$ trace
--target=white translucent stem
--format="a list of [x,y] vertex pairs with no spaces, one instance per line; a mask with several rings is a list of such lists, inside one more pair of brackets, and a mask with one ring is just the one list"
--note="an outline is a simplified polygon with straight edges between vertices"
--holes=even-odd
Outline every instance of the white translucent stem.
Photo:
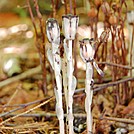
[[69,134],[73,134],[74,133],[73,128],[73,119],[74,119],[73,115],[73,111],[72,107],[73,103],[73,94],[72,87],[73,73],[73,67],[72,52],[72,40],[69,40],[68,43],[68,47],[69,51],[68,52],[68,56],[67,61],[68,59],[67,68],[68,82],[68,102],[69,100],[68,105],[68,120],[69,130]]
[[53,63],[54,71],[55,75],[56,83],[57,88],[55,89],[56,101],[56,113],[59,120],[60,134],[64,134],[64,114],[63,110],[62,97],[62,81],[60,72],[61,68],[60,58],[59,54],[59,50],[54,47],[56,44],[52,44],[52,49]]
[[85,102],[85,109],[87,116],[87,134],[91,134],[92,132],[92,121],[91,106],[92,102],[93,90],[92,91],[91,86],[93,81],[92,78],[93,74],[93,70],[92,66],[90,62],[89,62],[87,63],[86,64],[86,73],[85,88],[86,97]]

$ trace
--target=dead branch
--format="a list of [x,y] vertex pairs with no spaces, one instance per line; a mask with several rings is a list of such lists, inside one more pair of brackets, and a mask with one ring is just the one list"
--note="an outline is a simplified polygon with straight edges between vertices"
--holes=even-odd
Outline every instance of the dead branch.
[[52,96],[48,98],[46,98],[39,100],[34,101],[23,104],[7,105],[2,106],[2,108],[11,107],[18,107],[7,112],[0,114],[0,117],[8,116],[10,114],[17,111],[32,105],[38,103],[39,103],[46,100],[51,98]]
[[101,117],[101,119],[105,120],[109,120],[114,121],[126,123],[130,124],[134,124],[134,120],[121,118],[109,117],[103,116],[105,117]]
[[40,65],[36,67],[28,70],[18,75],[7,79],[1,82],[0,83],[0,88],[2,88],[2,87],[12,83],[16,81],[31,77],[32,76],[40,72],[41,70],[41,66]]
[[51,98],[47,100],[36,106],[22,113],[18,114],[17,115],[7,119],[1,122],[0,125],[2,125],[8,122],[9,121],[10,121],[23,115],[24,114],[26,114],[33,111],[34,110],[41,107],[42,106],[53,100],[55,97],[51,97]]
[[109,66],[115,66],[121,68],[127,69],[130,70],[134,69],[133,65],[132,67],[130,66],[123,65],[114,63],[106,62],[98,62],[98,64],[105,64]]
[[[134,77],[128,77],[121,80],[118,80],[116,81],[103,84],[97,85],[93,87],[94,90],[92,91],[96,92],[109,87],[118,85],[119,84],[130,81],[133,81],[134,79]],[[86,90],[84,88],[80,88],[80,89],[75,90],[75,94],[76,93]]]

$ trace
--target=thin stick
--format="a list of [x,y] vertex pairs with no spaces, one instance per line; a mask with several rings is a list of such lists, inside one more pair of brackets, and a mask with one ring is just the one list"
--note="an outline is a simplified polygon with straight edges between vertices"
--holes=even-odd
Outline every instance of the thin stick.
[[65,5],[64,3],[65,7],[65,14],[69,13],[68,12],[68,5],[67,1],[69,0],[64,0]]
[[70,10],[70,14],[72,14],[72,0],[69,0]]
[[36,26],[35,21],[32,10],[30,4],[29,0],[27,0],[27,4],[29,12],[31,19],[35,32],[36,38],[38,38],[38,34]]
[[[131,26],[133,26],[132,31],[132,36],[130,50],[130,67],[132,68],[133,62],[133,46],[134,34],[134,24]],[[130,75],[132,78],[132,69],[130,71]]]
[[[39,103],[46,100],[46,99],[46,98],[43,99],[34,101],[23,104],[19,104],[13,105],[9,106],[11,105],[7,106],[6,104],[6,106],[4,105],[3,107],[10,107],[8,106],[13,107],[18,107],[7,112],[0,114],[0,117],[8,116],[10,114],[14,112],[22,109],[37,103]],[[52,97],[54,96],[52,96],[48,98],[47,99],[50,99]]]
[[114,121],[121,122],[129,124],[134,124],[134,120],[121,118],[108,117],[105,116],[100,118],[104,120],[109,120]]
[[45,31],[44,33],[45,29],[44,24],[45,21],[43,19],[41,14],[39,10],[38,1],[36,0],[34,0],[35,7],[38,19],[39,19],[40,25],[40,31],[42,36],[41,41],[40,43],[40,38],[36,38],[36,42],[40,58],[40,65],[41,63],[43,74],[42,72],[43,78],[43,83],[42,90],[44,94],[44,95],[48,93],[47,92],[46,85],[47,87],[46,82],[46,61],[45,46]]
[[127,69],[129,70],[134,69],[134,67],[132,66],[128,66],[120,64],[113,63],[109,62],[96,62],[99,64],[105,64],[110,66],[114,66],[122,68]]
[[73,0],[73,3],[74,15],[76,15],[76,0]]
[[17,115],[7,119],[1,122],[0,125],[2,125],[8,122],[9,121],[10,121],[23,115],[24,114],[26,114],[42,106],[46,104],[55,98],[56,97],[53,97],[44,102],[26,111],[22,113],[18,114]]
[[2,87],[12,83],[16,81],[24,79],[34,75],[40,72],[41,70],[41,66],[40,65],[36,67],[28,70],[24,72],[19,75],[15,76],[11,78],[9,78],[1,82],[0,83],[0,88],[2,88]]
[[[6,105],[9,105],[18,92],[20,90],[17,88],[11,97]],[[6,107],[2,110],[5,111],[6,111],[7,107]]]
[[117,81],[104,84],[101,84],[103,85],[96,87],[98,86],[95,87],[94,92],[98,91],[105,88],[112,86],[116,86],[116,85],[130,81],[133,81],[134,79],[134,77],[130,77],[122,80],[119,80]]
[[53,16],[52,14],[53,18],[55,18],[56,14],[56,7],[54,1],[55,0],[51,0],[52,6]]

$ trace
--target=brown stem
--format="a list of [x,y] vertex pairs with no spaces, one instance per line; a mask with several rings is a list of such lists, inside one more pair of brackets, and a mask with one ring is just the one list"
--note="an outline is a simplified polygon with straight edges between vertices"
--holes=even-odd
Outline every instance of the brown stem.
[[129,124],[134,124],[134,120],[121,118],[109,117],[103,116],[105,117],[101,117],[101,119],[105,120],[109,120],[114,121],[121,122]]
[[68,12],[68,8],[67,3],[68,0],[64,0],[65,4],[65,14],[69,13]]
[[69,0],[70,10],[70,14],[72,14],[72,0]]
[[38,4],[37,0],[34,0],[35,7],[36,11],[40,24],[40,29],[42,37],[42,41],[40,42],[39,36],[37,30],[35,21],[32,10],[30,4],[29,0],[27,0],[27,3],[31,19],[35,32],[36,38],[36,46],[39,54],[41,67],[42,67],[43,75],[43,88],[42,90],[45,95],[47,91],[46,90],[46,67],[45,52],[45,45],[44,47],[45,38],[43,29],[44,25],[41,13],[40,13]]
[[19,117],[32,111],[38,108],[39,108],[44,105],[53,100],[55,97],[53,97],[49,99],[34,107],[26,111],[16,115],[17,116],[14,116],[5,120],[0,123],[0,125],[2,125],[6,123],[7,123],[7,122]]
[[[130,49],[130,67],[132,67],[132,64],[133,60],[132,62],[133,58],[132,60],[133,56],[133,46],[134,34],[134,25],[133,25],[132,38],[131,42],[130,46],[131,44]],[[130,71],[130,75],[132,78],[132,68]]]
[[76,0],[73,0],[73,3],[74,15],[76,15]]
[[56,14],[56,7],[54,1],[55,0],[51,0],[52,5],[53,15],[52,14],[53,18],[55,18]]
[[27,0],[27,4],[29,12],[31,19],[35,32],[36,38],[38,38],[38,35],[36,26],[35,21],[31,7],[29,0]]

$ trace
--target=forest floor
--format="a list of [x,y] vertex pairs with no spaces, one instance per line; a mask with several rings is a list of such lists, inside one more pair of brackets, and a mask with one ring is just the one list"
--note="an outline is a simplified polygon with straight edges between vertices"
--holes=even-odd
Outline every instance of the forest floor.
[[[47,87],[48,93],[44,96],[41,89],[42,75],[41,68],[39,64],[39,57],[35,46],[33,37],[25,36],[31,31],[29,28],[25,31],[21,31],[21,32],[6,36],[6,38],[1,40],[0,47],[0,56],[1,60],[0,67],[0,134],[39,134],[43,133],[48,134],[57,134],[59,131],[58,120],[55,113],[55,98],[53,89],[52,78],[52,74],[49,63],[47,61]],[[99,76],[95,74],[95,79],[93,101],[92,105],[93,125],[93,134],[134,134],[134,78],[124,77],[118,81],[112,82],[112,77],[108,78],[105,75],[102,81]],[[85,78],[85,70],[78,68],[77,73],[78,82],[76,92],[74,95],[74,114],[78,114],[77,117],[79,119],[85,120],[84,104],[85,96],[84,90]],[[17,63],[13,63],[18,67],[13,68],[12,72],[7,71],[3,72],[3,69],[6,64],[4,63],[11,59],[16,59]],[[82,134],[86,134],[86,130],[83,130]],[[65,100],[63,99],[64,108],[65,106]],[[19,72],[15,69],[21,68]],[[132,88],[130,90],[130,82]]]

